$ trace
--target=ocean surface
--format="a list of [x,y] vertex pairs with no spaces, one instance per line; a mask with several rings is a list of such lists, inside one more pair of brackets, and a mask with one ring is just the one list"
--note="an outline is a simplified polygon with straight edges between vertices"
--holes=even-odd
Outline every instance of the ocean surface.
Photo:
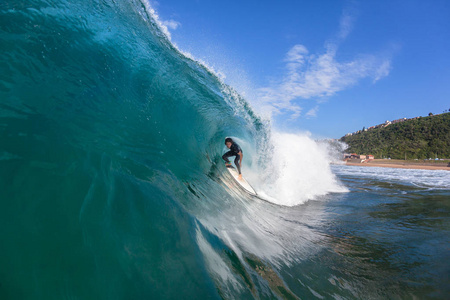
[[[436,171],[354,167],[330,164],[335,154],[334,147],[312,140],[308,135],[276,132],[268,121],[259,117],[248,102],[204,65],[177,49],[160,26],[156,15],[146,1],[1,1],[0,10],[0,299],[444,299],[448,299],[450,290],[450,171]],[[244,150],[243,174],[262,197],[254,198],[241,191],[226,171],[220,157],[226,149],[223,142],[226,136],[232,136]]]

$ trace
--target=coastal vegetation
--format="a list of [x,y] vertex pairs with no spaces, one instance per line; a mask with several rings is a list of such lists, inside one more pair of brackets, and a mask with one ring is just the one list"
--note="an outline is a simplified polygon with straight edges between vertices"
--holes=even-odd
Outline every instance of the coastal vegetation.
[[428,117],[423,117],[412,119],[382,127],[367,130],[363,130],[355,134],[342,137],[340,140],[350,147],[345,151],[360,154],[373,155],[377,158],[408,159],[450,158],[450,112],[441,114],[437,115],[430,114]]

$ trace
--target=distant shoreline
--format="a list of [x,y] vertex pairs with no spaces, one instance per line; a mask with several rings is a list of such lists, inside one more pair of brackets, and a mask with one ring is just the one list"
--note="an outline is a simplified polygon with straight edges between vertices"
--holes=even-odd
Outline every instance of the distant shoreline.
[[426,163],[397,160],[376,159],[374,160],[369,160],[364,162],[360,162],[357,160],[348,160],[345,164],[351,166],[374,167],[396,168],[411,169],[435,170],[445,170],[450,171],[450,162],[440,163]]

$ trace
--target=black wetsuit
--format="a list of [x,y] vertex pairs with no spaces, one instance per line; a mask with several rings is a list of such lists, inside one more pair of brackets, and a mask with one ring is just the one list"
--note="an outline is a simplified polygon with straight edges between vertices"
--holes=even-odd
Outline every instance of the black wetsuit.
[[228,157],[235,156],[234,162],[238,170],[239,174],[241,174],[241,167],[239,163],[240,157],[239,152],[243,153],[242,150],[239,145],[233,142],[230,148],[230,151],[226,152],[222,157],[225,161],[225,162],[229,162]]

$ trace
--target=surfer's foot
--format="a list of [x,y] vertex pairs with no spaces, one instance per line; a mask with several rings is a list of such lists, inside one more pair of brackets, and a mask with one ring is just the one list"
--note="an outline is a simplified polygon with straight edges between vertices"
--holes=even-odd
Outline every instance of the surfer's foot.
[[225,165],[227,167],[231,166],[231,162],[226,162]]
[[239,174],[238,177],[239,180],[242,180],[242,174]]

